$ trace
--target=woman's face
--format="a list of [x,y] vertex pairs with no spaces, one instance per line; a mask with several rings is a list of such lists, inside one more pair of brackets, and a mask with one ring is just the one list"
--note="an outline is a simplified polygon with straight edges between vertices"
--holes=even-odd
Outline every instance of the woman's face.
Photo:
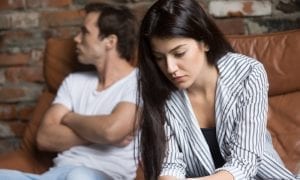
[[153,52],[154,59],[163,73],[177,88],[182,89],[187,89],[204,76],[205,76],[205,69],[209,66],[206,55],[208,48],[203,42],[199,42],[191,38],[157,38],[155,37],[151,39],[152,54]]

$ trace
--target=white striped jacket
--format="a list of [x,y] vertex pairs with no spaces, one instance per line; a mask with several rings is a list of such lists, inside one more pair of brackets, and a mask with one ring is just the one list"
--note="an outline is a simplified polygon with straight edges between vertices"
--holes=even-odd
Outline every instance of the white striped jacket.
[[216,169],[213,162],[209,148],[203,135],[185,90],[176,91],[172,93],[171,97],[167,102],[166,110],[168,119],[165,125],[165,129],[168,139],[168,143],[167,154],[163,163],[161,175],[166,175],[175,176],[179,178],[207,176],[221,170],[229,171],[237,180],[254,179],[295,179],[295,176],[285,168],[277,153],[273,148],[271,137],[267,131],[266,126],[268,103],[268,82],[266,74],[262,64],[256,60],[240,54],[228,53],[218,61],[217,65],[219,72],[216,94],[215,109],[216,128],[217,138],[221,153],[226,162],[223,167]]

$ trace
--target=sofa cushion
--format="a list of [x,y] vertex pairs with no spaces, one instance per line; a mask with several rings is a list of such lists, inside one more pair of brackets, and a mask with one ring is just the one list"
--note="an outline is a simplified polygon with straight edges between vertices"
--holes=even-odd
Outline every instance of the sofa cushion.
[[[23,151],[25,157],[24,158],[35,160],[35,166],[32,167],[32,171],[35,173],[39,173],[45,171],[51,164],[52,166],[52,158],[57,154],[55,153],[43,152],[38,150],[37,147],[36,142],[36,138],[37,130],[44,115],[44,114],[48,108],[51,104],[53,99],[54,99],[54,94],[49,92],[50,91],[44,91],[40,97],[39,98],[32,116],[30,123],[28,123],[26,130],[23,136],[21,147],[22,153]],[[28,163],[28,165],[32,164],[33,163]]]
[[50,92],[56,93],[56,92],[58,88],[65,76],[73,70],[77,63],[75,51],[75,46],[74,42],[70,39],[48,39],[45,52],[44,65],[44,74],[47,86]]
[[[300,154],[299,150],[300,138],[300,111],[296,108],[300,107],[299,101],[300,79],[298,78],[300,74],[300,49],[300,30],[293,30],[293,31],[256,35],[235,35],[227,36],[234,48],[239,52],[255,58],[262,62],[266,69],[268,76],[270,85],[269,98],[268,130],[270,130],[275,148],[279,153],[286,165],[292,172],[300,172]],[[45,54],[44,68],[45,77],[48,88],[52,93],[56,93],[58,87],[66,75],[75,70],[84,70],[93,68],[79,63],[76,58],[75,47],[75,42],[71,39],[58,39],[52,38],[47,41],[47,46]]]
[[266,69],[268,76],[270,84],[270,89],[269,94],[270,96],[298,91],[300,90],[300,29],[291,31],[265,34],[257,35],[248,35],[228,36],[229,40],[233,46],[237,51],[255,58],[261,61],[264,65]]
[[281,157],[288,169],[295,173],[300,173],[300,109],[299,111],[300,103],[300,92],[290,93],[271,97],[269,100],[268,125],[268,129],[270,130],[272,137],[273,144],[275,148]]

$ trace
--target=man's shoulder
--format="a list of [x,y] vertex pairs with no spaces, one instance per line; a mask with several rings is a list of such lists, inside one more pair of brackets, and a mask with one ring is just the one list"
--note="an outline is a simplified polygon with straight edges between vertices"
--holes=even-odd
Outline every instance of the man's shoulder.
[[130,86],[133,84],[137,84],[138,69],[136,67],[135,69],[125,76],[116,82],[116,83],[121,84],[122,84],[122,86],[126,85],[126,83],[129,87]]
[[136,68],[135,68],[126,76],[124,77],[131,80],[133,79],[137,80],[138,73],[138,69]]
[[115,93],[116,91],[119,94],[125,95],[124,94],[128,95],[136,93],[137,89],[137,83],[138,85],[137,79],[138,71],[139,70],[135,69],[121,79],[114,83],[108,90]]
[[97,73],[94,71],[86,71],[84,72],[74,72],[69,74],[65,79],[68,79],[70,81],[81,81],[81,80],[85,81],[85,80],[97,78]]

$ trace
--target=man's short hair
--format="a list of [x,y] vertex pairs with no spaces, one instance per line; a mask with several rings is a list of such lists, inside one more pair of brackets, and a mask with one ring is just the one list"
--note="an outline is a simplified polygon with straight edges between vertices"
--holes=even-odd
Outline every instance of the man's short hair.
[[137,21],[130,9],[125,6],[119,5],[115,5],[104,3],[90,3],[85,6],[85,12],[88,13],[95,12],[100,14],[97,23],[98,27],[100,31],[100,38],[103,38],[113,34],[117,36],[118,40],[117,45],[117,49],[120,57],[124,58],[128,61],[134,59],[136,45],[137,39]]

